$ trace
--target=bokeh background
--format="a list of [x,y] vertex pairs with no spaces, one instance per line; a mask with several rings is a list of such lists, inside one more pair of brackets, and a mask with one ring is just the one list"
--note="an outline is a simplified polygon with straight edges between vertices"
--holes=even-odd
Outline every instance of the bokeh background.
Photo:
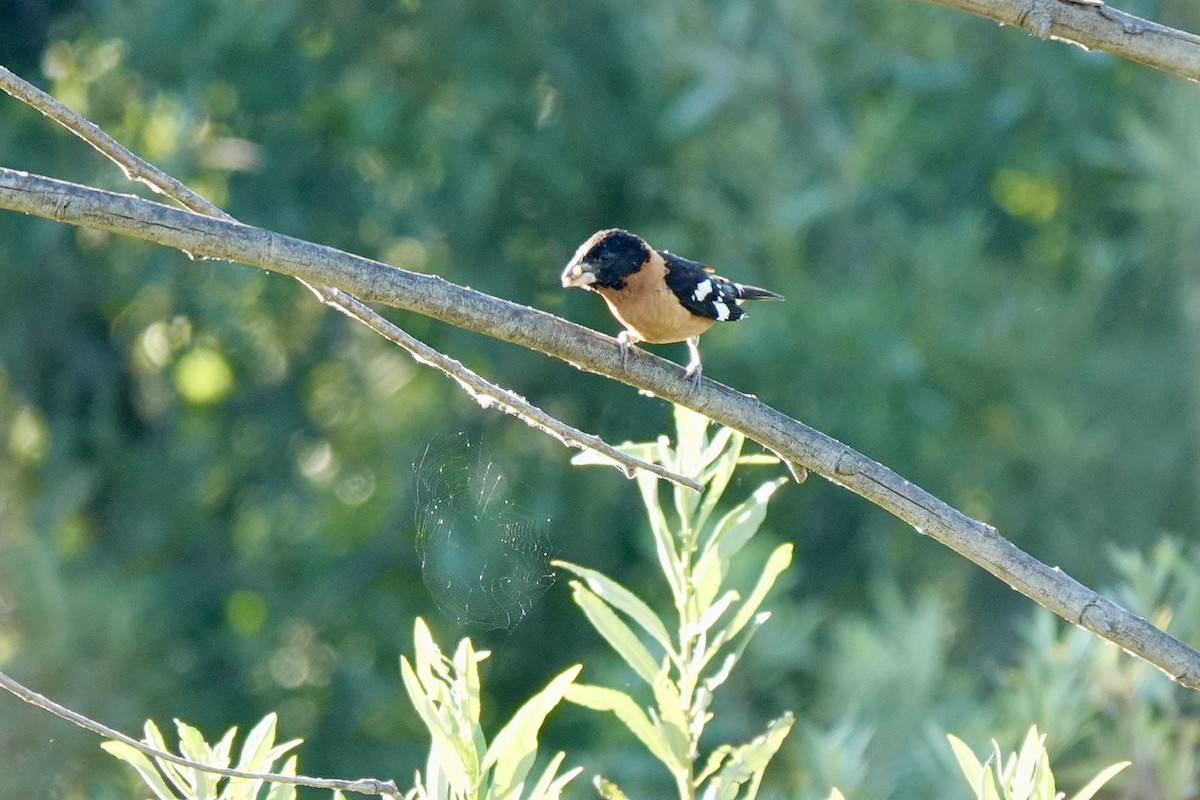
[[[420,270],[614,332],[597,298],[558,287],[560,266],[594,229],[618,225],[789,298],[705,337],[705,371],[866,452],[1014,541],[1197,644],[1200,403],[1200,89],[1182,80],[932,5],[871,0],[728,2],[329,0],[11,0],[0,5],[0,59],[244,221]],[[468,634],[494,652],[486,678],[489,721],[501,720],[557,670],[583,660],[589,681],[630,681],[535,557],[547,552],[618,575],[641,593],[662,597],[635,488],[614,471],[569,466],[570,452],[518,422],[479,408],[455,386],[277,276],[8,212],[0,229],[0,668],[78,710],[133,733],[145,718],[189,720],[211,737],[277,709],[283,737],[304,737],[300,766],[306,774],[411,778],[427,744],[397,678],[416,614],[428,618],[445,646]],[[1122,757],[1136,762],[1106,797],[1196,797],[1197,703],[1159,674],[1051,619],[1003,585],[854,496],[817,478],[776,496],[760,546],[796,542],[797,564],[770,604],[776,613],[717,702],[714,739],[746,740],[788,708],[800,721],[769,773],[763,797],[819,798],[835,783],[852,799],[966,796],[943,736],[950,730],[982,750],[992,735],[1011,749],[1030,723],[1042,725],[1067,785]],[[672,429],[664,403],[537,354],[414,316],[389,312],[407,330],[569,421],[614,441],[649,439]],[[101,752],[94,736],[0,696],[0,797],[120,798],[145,795],[130,771]],[[421,474],[453,499],[500,475],[500,500],[469,535],[522,518],[535,542],[516,601],[467,582],[448,594],[427,578],[439,531],[422,528]],[[104,159],[18,102],[0,97],[2,164],[124,192],[137,191]],[[641,797],[669,796],[667,774],[609,721],[564,706],[547,727],[546,742]],[[1189,0],[1131,3],[1128,10],[1200,31],[1200,10]],[[731,490],[744,494],[773,473],[756,467]],[[482,572],[461,534],[451,558]],[[657,351],[683,361],[682,344]]]

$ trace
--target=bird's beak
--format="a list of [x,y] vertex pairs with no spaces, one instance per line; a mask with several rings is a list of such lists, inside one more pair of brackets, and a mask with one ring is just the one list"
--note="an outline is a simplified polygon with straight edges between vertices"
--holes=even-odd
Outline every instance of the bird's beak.
[[573,260],[566,267],[561,277],[563,288],[586,288],[597,281],[592,265],[584,261]]

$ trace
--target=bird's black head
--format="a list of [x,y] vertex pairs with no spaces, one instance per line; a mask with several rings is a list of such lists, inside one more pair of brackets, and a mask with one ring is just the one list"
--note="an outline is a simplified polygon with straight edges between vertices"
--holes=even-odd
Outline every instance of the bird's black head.
[[639,237],[623,229],[609,229],[597,232],[580,246],[562,273],[562,283],[564,287],[574,287],[589,288],[594,285],[616,289],[624,288],[626,277],[638,271],[650,257],[651,251],[649,245]]

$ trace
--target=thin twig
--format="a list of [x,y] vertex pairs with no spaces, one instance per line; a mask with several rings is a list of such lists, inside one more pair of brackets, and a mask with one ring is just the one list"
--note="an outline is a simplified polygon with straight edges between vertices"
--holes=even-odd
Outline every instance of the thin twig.
[[[338,289],[299,279],[319,300],[376,331],[407,351],[419,362],[440,369],[455,380],[477,400],[496,405],[536,429],[542,430],[569,447],[595,451],[612,462],[629,478],[641,470],[701,493],[704,487],[696,481],[652,463],[624,453],[595,436],[572,427],[530,404],[512,392],[484,379],[452,359],[416,339],[360,301]],[[233,217],[179,181],[130,151],[89,120],[70,109],[46,93],[0,65],[0,89],[31,106],[81,139],[119,166],[127,178],[144,184],[196,213],[235,223]]]
[[346,293],[339,292],[338,296],[325,301],[330,305],[360,321],[410,353],[417,361],[431,365],[458,381],[465,391],[485,406],[493,404],[551,435],[567,446],[585,450],[592,450],[618,463],[628,478],[640,469],[680,484],[697,492],[703,492],[703,484],[652,463],[634,458],[596,437],[571,428],[513,392],[491,383],[459,362],[450,358],[391,324],[375,325],[375,318],[387,322],[376,314],[367,315],[361,313],[365,308],[361,302]]
[[1159,667],[1180,684],[1200,690],[1200,653],[1066,575],[1042,563],[1008,542],[991,526],[971,518],[864,455],[748,395],[706,379],[693,389],[678,365],[636,348],[623,363],[614,339],[542,311],[488,295],[433,276],[415,273],[270,231],[201,216],[139,198],[107,192],[0,168],[0,208],[30,213],[70,224],[100,229],[213,258],[233,261],[340,288],[366,300],[406,309],[556,357],[692,409],[751,438],[778,455],[846,487],[966,557],[1046,608]]
[[228,777],[289,784],[311,788],[351,792],[367,795],[377,795],[398,800],[403,796],[394,781],[382,781],[375,779],[343,780],[294,776],[272,773],[257,773],[203,764],[153,747],[68,708],[30,689],[4,673],[0,671],[0,686],[24,701],[53,714],[82,728],[112,740],[119,741],[151,757],[210,773]]

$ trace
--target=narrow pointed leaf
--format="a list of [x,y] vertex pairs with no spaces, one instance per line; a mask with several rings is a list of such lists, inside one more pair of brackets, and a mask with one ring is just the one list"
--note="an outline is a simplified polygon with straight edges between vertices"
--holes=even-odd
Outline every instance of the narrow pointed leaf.
[[967,782],[977,794],[977,796],[981,796],[980,790],[984,768],[983,764],[968,746],[959,738],[951,734],[947,734],[947,739]]
[[694,522],[698,530],[703,530],[724,493],[736,468],[738,458],[744,442],[744,435],[724,427],[719,430],[710,443],[707,455],[711,466],[702,478],[706,485],[706,492]]
[[674,756],[674,763],[685,764],[690,758],[690,743],[687,720],[681,702],[680,689],[671,679],[668,669],[664,666],[655,678],[652,684],[656,707],[660,715],[660,730]]
[[174,720],[179,740],[178,753],[188,760],[206,764],[210,763],[210,754],[211,750],[205,741],[202,734],[195,728],[178,719]]
[[[706,433],[709,421],[706,417],[676,404],[674,411],[677,435],[676,458],[673,466],[676,472],[692,477],[698,475],[703,471],[704,465],[701,461],[701,455],[706,443]],[[692,533],[691,525],[693,514],[699,504],[700,494],[677,484],[673,488],[674,501],[677,514],[685,533]]]
[[154,766],[149,757],[138,750],[122,742],[112,741],[106,741],[100,745],[105,751],[131,765],[138,773],[150,789],[159,800],[177,800],[175,795],[166,784],[162,776]]
[[752,619],[770,591],[779,575],[791,564],[793,546],[788,543],[779,546],[771,553],[755,586],[745,601],[738,609],[726,629],[728,639],[734,638],[748,622]]
[[1051,800],[1056,800],[1055,780],[1050,765],[1047,751],[1042,749],[1033,778],[1030,797],[1035,798],[1047,798]]
[[749,785],[741,800],[754,800],[766,768],[794,724],[794,717],[789,713],[769,723],[767,731],[747,744],[732,749],[721,769],[710,781],[716,788],[715,797],[719,800],[737,800],[743,784]]
[[757,531],[765,518],[767,504],[772,494],[784,481],[780,479],[762,485],[749,499],[728,512],[717,524],[713,534],[705,544],[694,568],[699,602],[706,607],[719,591],[733,557]]
[[1077,793],[1071,797],[1071,800],[1091,800],[1098,791],[1116,775],[1130,765],[1133,762],[1127,761],[1123,761],[1111,765],[1103,770]]
[[625,587],[600,572],[564,561],[554,561],[551,565],[571,571],[584,580],[591,591],[614,608],[628,616],[660,644],[666,652],[671,653],[672,642],[666,626],[648,605]]
[[553,781],[545,796],[549,800],[555,800],[561,796],[563,790],[567,784],[584,771],[584,767],[574,767],[561,775]]
[[725,593],[715,602],[705,608],[698,620],[688,627],[688,635],[694,637],[707,633],[725,613],[733,603],[739,599],[739,595],[734,589]]
[[269,713],[248,733],[239,759],[237,769],[245,771],[263,771],[267,755],[273,746],[275,741],[277,717],[275,713]]
[[593,626],[623,660],[648,684],[652,684],[659,669],[658,663],[629,627],[613,612],[609,606],[578,581],[572,581],[573,597],[576,603],[583,611]]
[[483,759],[481,771],[486,773],[488,769],[494,767],[492,774],[492,795],[499,798],[517,797],[526,777],[533,765],[537,752],[537,736],[546,717],[561,701],[566,691],[581,671],[583,665],[575,665],[556,676],[547,686],[524,703],[496,736]]
[[643,709],[627,694],[610,688],[587,684],[571,684],[565,695],[566,699],[574,703],[594,710],[611,712],[625,725],[652,755],[673,770],[680,766],[674,761],[670,748],[662,734],[653,724]]
[[565,758],[565,752],[558,751],[551,759],[531,789],[526,796],[526,800],[542,800],[547,797],[547,793],[553,783],[554,777]]
[[728,755],[733,751],[733,746],[728,744],[723,744],[716,748],[709,754],[704,767],[697,775],[695,779],[697,785],[700,785],[718,770],[720,769]]
[[597,775],[593,781],[593,785],[597,793],[602,800],[629,800],[623,791],[615,783]]
[[[276,782],[271,784],[265,800],[295,800],[297,792],[297,787],[292,784],[280,783]],[[278,774],[294,777],[296,775],[298,763],[297,757],[293,755],[286,760]]]
[[706,544],[705,551],[715,550],[720,560],[726,563],[733,557],[758,530],[765,518],[767,506],[773,494],[785,481],[781,478],[763,484],[747,500],[730,510],[718,523],[711,538]]
[[416,671],[406,658],[401,657],[402,678],[412,703],[431,735],[431,760],[434,753],[438,756],[437,761],[449,782],[456,790],[464,793],[469,792],[473,782],[472,775],[476,773],[465,763],[461,747],[454,734],[452,726],[437,706],[433,704],[422,686]]
[[1034,773],[1041,755],[1044,749],[1044,737],[1039,736],[1036,724],[1029,729],[1017,755],[1013,771],[1007,782],[1010,787],[1026,796],[1032,786]]

